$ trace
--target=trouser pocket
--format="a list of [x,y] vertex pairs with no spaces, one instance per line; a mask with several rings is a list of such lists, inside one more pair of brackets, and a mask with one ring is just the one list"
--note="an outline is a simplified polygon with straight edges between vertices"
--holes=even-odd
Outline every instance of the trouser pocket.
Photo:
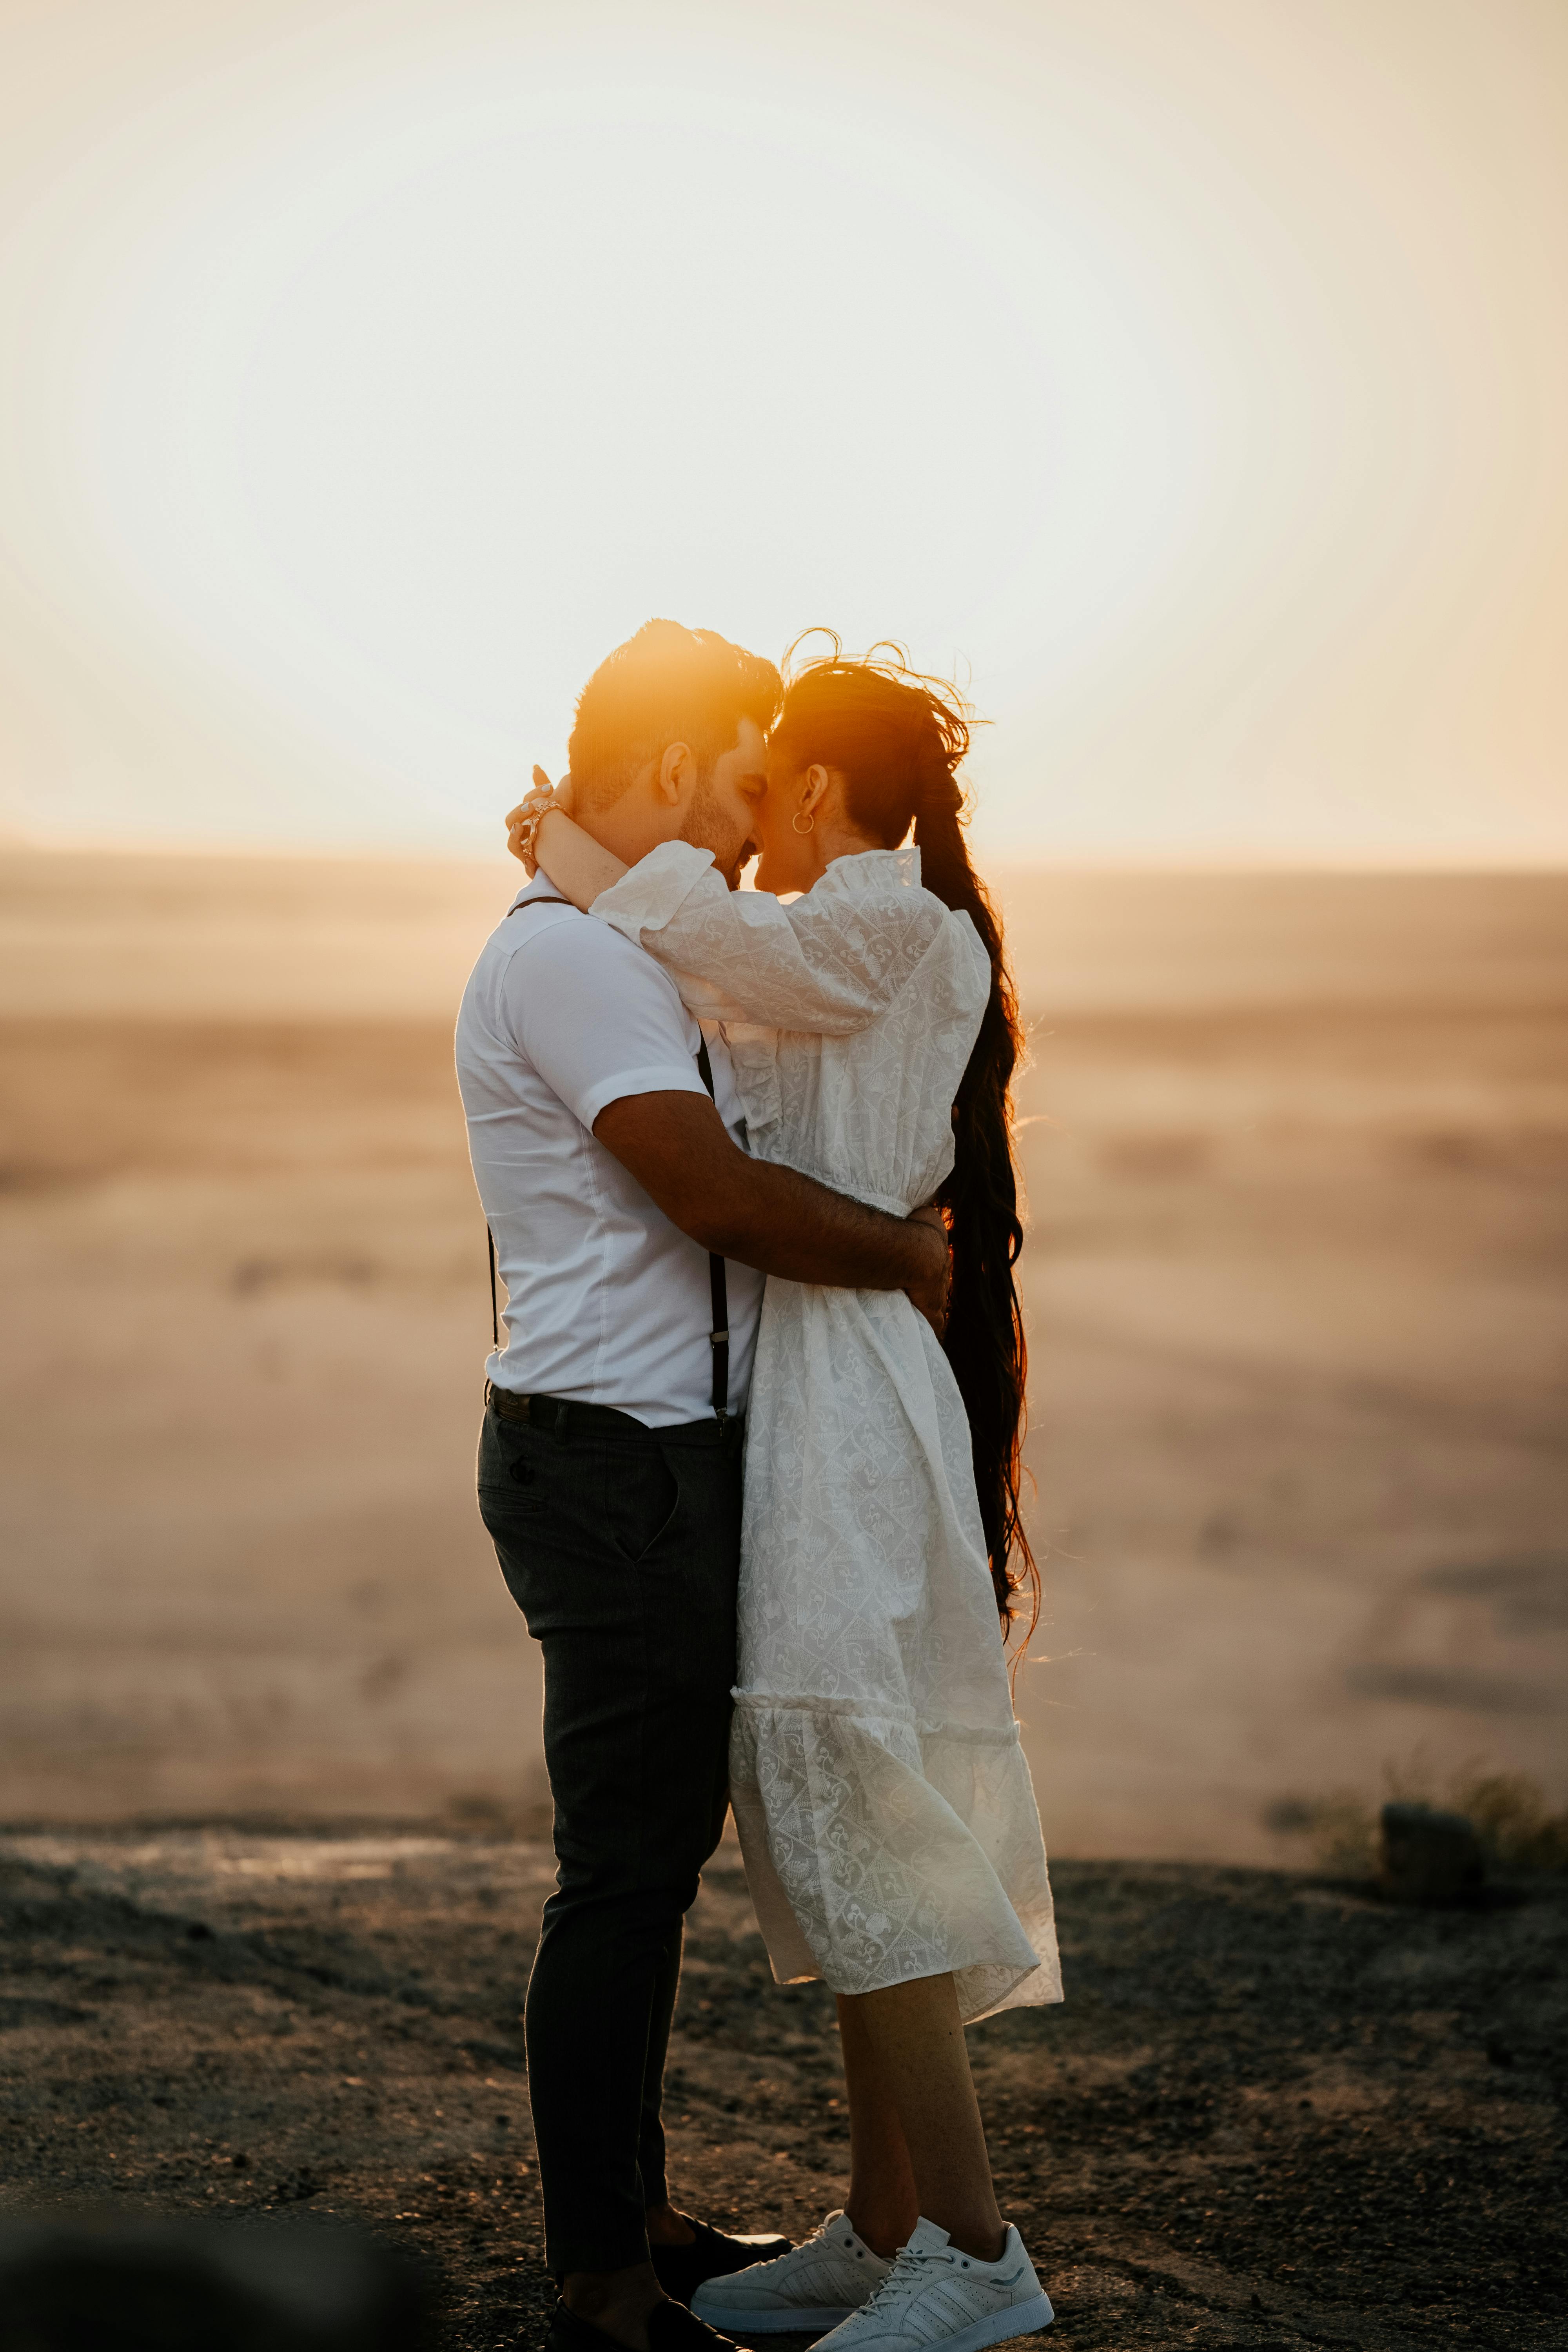
[[639,1565],[657,1550],[679,1544],[683,1517],[679,1451],[660,1447],[656,1442],[649,1445],[605,1445],[595,1467],[603,1500],[606,1533],[624,1560]]

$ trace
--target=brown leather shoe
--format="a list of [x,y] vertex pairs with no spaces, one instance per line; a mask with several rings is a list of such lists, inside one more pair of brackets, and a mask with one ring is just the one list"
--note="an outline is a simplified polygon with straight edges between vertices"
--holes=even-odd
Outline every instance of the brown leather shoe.
[[701,2284],[710,2278],[731,2274],[788,2252],[793,2241],[783,2235],[731,2236],[689,2216],[684,2216],[694,2231],[693,2242],[683,2245],[658,2245],[650,2247],[650,2256],[658,2280],[666,2294],[685,2305]]

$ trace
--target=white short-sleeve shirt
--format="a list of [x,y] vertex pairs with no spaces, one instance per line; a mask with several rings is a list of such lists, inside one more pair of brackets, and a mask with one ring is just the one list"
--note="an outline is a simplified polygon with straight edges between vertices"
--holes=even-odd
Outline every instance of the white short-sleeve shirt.
[[[668,975],[647,954],[605,924],[565,905],[529,905],[553,893],[542,874],[520,897],[482,949],[461,1001],[455,1049],[473,1168],[507,1292],[504,1348],[486,1366],[496,1386],[615,1407],[656,1428],[699,1421],[711,1412],[711,1306],[708,1255],[670,1223],[591,1131],[605,1105],[628,1095],[664,1091],[705,1092],[695,1058],[702,1034]],[[727,1265],[731,1410],[745,1407],[764,1277],[731,1260]],[[744,1122],[722,1038],[708,1035],[717,1110],[732,1137],[744,1146]]]

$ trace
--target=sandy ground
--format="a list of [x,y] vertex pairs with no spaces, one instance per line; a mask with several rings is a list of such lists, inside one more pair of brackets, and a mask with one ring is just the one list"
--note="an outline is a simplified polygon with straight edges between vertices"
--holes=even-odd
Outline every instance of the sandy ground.
[[[1033,1223],[1026,1260],[1045,1615],[1018,1696],[1053,1853],[1264,1863],[1295,1855],[1266,1824],[1279,1801],[1350,1784],[1374,1797],[1388,1767],[1435,1785],[1472,1759],[1531,1772],[1568,1799],[1568,1449],[1562,1444],[1568,1355],[1568,882],[1557,877],[1068,877],[1006,879],[1007,906],[1037,1055],[1021,1094]],[[483,1243],[450,1067],[450,1008],[510,869],[26,856],[0,858],[0,1276],[8,1306],[0,1344],[0,1815],[14,1821],[355,1812],[538,1824],[537,1672],[472,1507],[471,1464],[489,1318]]]
[[1046,1539],[1047,1665],[1026,1667],[1019,1685],[1046,1807],[1070,1851],[1266,1860],[1268,1800],[1344,1785],[1376,1792],[1387,1771],[1436,1786],[1470,1758],[1539,1775],[1562,1802],[1568,1703],[1568,1452],[1563,1444],[1568,1340],[1563,1018],[1525,1012],[1373,1008],[1065,1018],[1040,1038],[1023,1100],[1047,1121],[1026,1136],[1036,1221],[1029,1260],[1037,1528]]
[[[1568,2064],[1568,1885],[1557,1879],[1499,1889],[1484,1908],[1412,1914],[1299,1875],[1187,1865],[1074,1864],[1058,1870],[1068,2004],[992,2020],[969,2034],[1004,2209],[1022,2228],[1059,2315],[1047,2341],[1062,2352],[1338,2346],[1378,2352],[1450,2343],[1497,2352],[1568,2344],[1562,2091]],[[377,1831],[44,1832],[0,1840],[0,1917],[8,1965],[0,2007],[0,2082],[8,2150],[0,2215],[57,2200],[120,2211],[323,2214],[357,2221],[431,2259],[441,2279],[441,2344],[459,2352],[538,2345],[548,2304],[518,2011],[551,1857],[542,1846],[388,1824]],[[847,2138],[831,2005],[819,1988],[773,1988],[739,1871],[722,1853],[694,1910],[668,2082],[674,2184],[683,2202],[732,2227],[808,2229],[845,2194]]]

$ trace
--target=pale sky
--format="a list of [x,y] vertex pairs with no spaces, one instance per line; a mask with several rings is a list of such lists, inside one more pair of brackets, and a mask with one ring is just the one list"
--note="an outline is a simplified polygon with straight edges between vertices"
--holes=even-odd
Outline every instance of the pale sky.
[[653,613],[717,628],[773,656],[805,625],[902,639],[921,666],[960,675],[994,725],[974,764],[983,845],[1008,857],[1568,859],[1568,8],[1562,0],[923,0],[647,1],[0,0],[0,829],[37,837],[475,847],[539,760],[560,765],[575,692],[600,656]]

